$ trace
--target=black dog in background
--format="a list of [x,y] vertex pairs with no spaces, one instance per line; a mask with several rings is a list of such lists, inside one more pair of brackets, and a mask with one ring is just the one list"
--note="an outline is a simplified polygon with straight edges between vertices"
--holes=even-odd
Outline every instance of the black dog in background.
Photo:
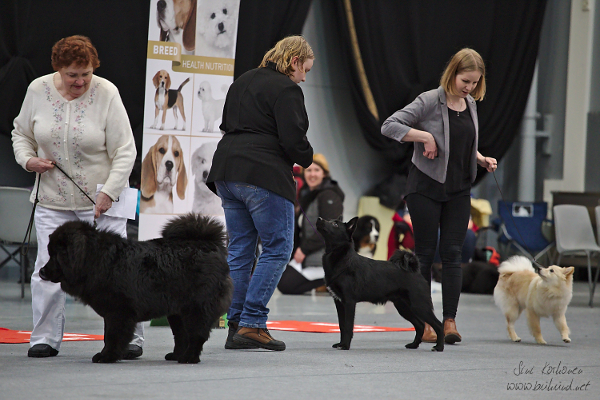
[[352,238],[358,218],[356,217],[345,223],[337,220],[329,221],[319,218],[316,224],[326,243],[326,252],[323,258],[323,266],[325,273],[325,282],[335,302],[341,334],[341,341],[332,347],[349,351],[353,333],[356,303],[365,301],[376,304],[384,304],[390,300],[403,318],[414,324],[416,333],[414,341],[404,347],[412,349],[419,348],[424,330],[424,322],[430,324],[437,333],[437,342],[432,350],[443,351],[444,346],[443,324],[435,317],[429,286],[419,270],[417,257],[409,252],[397,250],[389,261],[374,260],[358,255],[354,249]]
[[219,222],[206,217],[189,214],[172,220],[163,228],[162,238],[140,242],[124,239],[116,233],[96,230],[89,223],[74,221],[63,224],[51,234],[48,249],[50,260],[40,271],[40,278],[60,284],[63,291],[82,300],[104,318],[105,327],[104,348],[92,358],[93,362],[110,363],[122,359],[128,344],[132,339],[136,323],[166,316],[173,332],[175,344],[174,351],[164,356],[168,360],[176,360],[180,363],[198,363],[204,342],[208,339],[213,323],[227,311],[232,299],[233,287],[226,258],[226,232]]
[[377,243],[380,233],[380,224],[376,217],[365,215],[357,219],[356,228],[353,234],[354,246],[355,251],[359,254],[366,257],[373,258],[377,247]]

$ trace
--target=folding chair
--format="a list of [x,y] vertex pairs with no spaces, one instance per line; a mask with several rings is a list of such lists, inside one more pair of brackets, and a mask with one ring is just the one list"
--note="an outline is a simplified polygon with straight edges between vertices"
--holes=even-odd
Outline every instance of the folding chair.
[[507,202],[500,200],[498,204],[499,223],[498,248],[505,259],[516,250],[530,259],[538,260],[542,256],[547,253],[550,261],[550,254],[547,252],[554,246],[553,242],[544,236],[543,225],[551,222],[546,218],[547,212],[547,202]]
[[[0,187],[0,249],[4,251],[8,256],[0,264],[0,269],[13,259],[20,267],[21,298],[24,298],[24,289],[29,261],[28,252],[22,253],[23,246],[23,242],[30,218],[33,206],[29,199],[31,193],[28,189],[11,187]],[[33,229],[31,235],[30,242],[24,246],[37,247],[37,241],[35,229]],[[9,248],[9,247],[16,247],[15,251]]]
[[[587,259],[587,265],[590,294],[589,306],[593,308],[593,299],[595,288],[600,272],[600,247],[596,241],[591,223],[590,214],[586,206],[561,204],[553,207],[556,237],[556,245],[558,253],[558,259],[557,264],[560,264],[560,259],[563,254],[579,255],[585,255]],[[592,280],[591,258],[595,254],[598,258],[599,263],[596,267],[596,272],[595,279]],[[598,215],[597,209],[595,214]]]

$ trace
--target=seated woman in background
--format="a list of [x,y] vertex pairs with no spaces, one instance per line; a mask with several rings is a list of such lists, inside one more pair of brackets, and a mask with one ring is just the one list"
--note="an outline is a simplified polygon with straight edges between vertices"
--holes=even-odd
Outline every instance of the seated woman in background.
[[313,163],[305,169],[303,175],[305,183],[299,193],[296,217],[296,240],[292,259],[286,268],[277,287],[284,294],[301,294],[314,289],[324,290],[324,272],[322,266],[322,257],[325,251],[325,242],[321,235],[313,228],[318,216],[327,219],[335,219],[342,216],[344,195],[337,182],[331,179],[326,158],[318,153],[313,155]]

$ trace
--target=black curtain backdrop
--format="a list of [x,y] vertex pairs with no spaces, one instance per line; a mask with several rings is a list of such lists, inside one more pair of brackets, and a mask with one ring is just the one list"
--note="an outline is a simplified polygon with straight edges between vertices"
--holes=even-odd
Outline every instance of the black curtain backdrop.
[[234,77],[235,79],[248,70],[258,67],[265,53],[278,41],[286,36],[301,34],[312,0],[242,0],[240,4]]
[[[390,172],[407,174],[412,154],[412,145],[402,145],[381,135],[380,126],[387,117],[416,98],[421,92],[438,87],[441,74],[451,56],[463,47],[471,47],[481,54],[486,64],[487,93],[485,99],[478,103],[480,134],[479,150],[482,154],[501,159],[518,133],[527,100],[535,66],[546,0],[455,0],[451,1],[423,0],[390,1],[384,0],[351,0],[352,13],[365,71],[378,111],[378,119],[369,111],[358,75],[352,51],[344,0],[337,0],[335,10],[338,30],[346,65],[352,78],[350,82],[356,111],[366,139],[371,146],[380,151],[391,163]],[[478,176],[479,181],[486,172],[480,168]]]
[[[95,73],[113,82],[118,87],[129,116],[136,140],[139,159],[141,151],[143,113],[146,75],[146,58],[150,4],[155,4],[147,0],[111,0],[93,1],[71,0],[52,1],[32,0],[1,0],[0,13],[0,94],[0,135],[10,136],[14,119],[19,113],[28,85],[33,79],[52,72],[50,57],[52,45],[62,37],[77,34],[89,36],[98,50],[101,65]],[[300,34],[312,0],[241,0],[236,54],[235,77],[248,70],[257,67],[266,51],[281,38],[291,34]]]
[[[374,118],[367,108],[353,59],[343,0],[336,0],[329,21],[338,24],[339,37],[349,74],[356,111],[368,143],[391,161],[391,172],[407,172],[413,148],[391,141],[380,134],[380,126],[385,118],[414,99],[422,91],[437,87],[440,75],[450,56],[464,46],[473,47],[482,54],[487,66],[488,93],[485,100],[479,103],[480,129],[480,149],[483,154],[501,159],[517,134],[526,103],[534,68],[546,0],[463,0],[457,1],[421,0],[389,1],[385,0],[351,1],[354,21],[367,78],[377,106],[379,119]],[[34,78],[51,72],[50,55],[52,45],[61,38],[73,34],[82,34],[90,37],[97,48],[102,64],[96,73],[117,84],[127,109],[137,145],[141,149],[149,10],[149,0],[109,0],[97,1],[63,0],[56,2],[36,0],[2,0],[0,16],[0,94],[0,135],[10,136],[13,120],[19,112],[28,85]],[[259,64],[265,52],[278,40],[288,35],[301,33],[312,0],[241,0],[236,56],[235,77]]]
[[119,88],[120,94],[126,107],[139,151],[141,146],[144,99],[149,10],[150,5],[148,0],[113,0],[93,1],[71,0],[52,1],[30,0],[2,0],[0,15],[0,93],[5,93],[0,98],[0,134],[9,136],[13,128],[13,121],[19,112],[29,83],[35,78],[53,72],[50,60],[52,45],[63,37],[80,34],[90,37],[98,51],[101,64],[95,73],[109,80]]

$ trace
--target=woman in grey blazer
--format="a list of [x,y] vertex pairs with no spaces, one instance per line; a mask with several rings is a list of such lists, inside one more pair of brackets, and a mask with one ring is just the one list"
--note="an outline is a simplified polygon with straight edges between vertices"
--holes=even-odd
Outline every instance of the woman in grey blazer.
[[[451,344],[462,341],[456,327],[455,320],[462,282],[461,253],[470,215],[470,191],[477,172],[477,163],[491,172],[498,168],[496,159],[482,156],[478,151],[478,121],[475,101],[483,99],[485,92],[485,66],[481,57],[476,51],[466,48],[456,53],[450,60],[443,74],[438,88],[422,93],[411,103],[391,116],[383,123],[382,134],[403,143],[414,142],[414,152],[407,182],[406,200],[412,218],[415,241],[415,252],[418,257],[422,272],[426,279],[431,283],[431,267],[437,246],[439,229],[440,253],[442,259],[443,311],[445,342]],[[437,335],[427,323],[422,341],[435,342]]]

